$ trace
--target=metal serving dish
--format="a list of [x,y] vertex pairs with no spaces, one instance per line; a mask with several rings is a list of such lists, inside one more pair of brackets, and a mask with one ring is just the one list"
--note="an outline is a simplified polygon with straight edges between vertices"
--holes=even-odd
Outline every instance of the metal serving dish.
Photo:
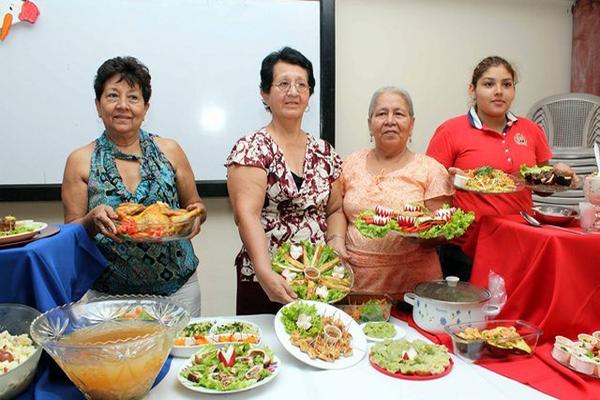
[[576,217],[578,217],[578,212],[574,209],[566,207],[557,206],[553,205],[545,205],[541,206],[538,206],[531,208],[535,218],[542,223],[554,225],[565,226],[571,224]]

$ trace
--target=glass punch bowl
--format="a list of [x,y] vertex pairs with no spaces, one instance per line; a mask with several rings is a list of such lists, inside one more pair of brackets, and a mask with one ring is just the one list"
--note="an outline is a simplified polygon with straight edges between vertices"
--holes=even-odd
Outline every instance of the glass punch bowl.
[[87,399],[104,400],[138,399],[143,397],[150,389],[172,347],[174,336],[188,323],[190,315],[182,305],[163,297],[126,295],[101,297],[85,302],[75,302],[52,309],[38,317],[31,325],[31,337],[47,351]]

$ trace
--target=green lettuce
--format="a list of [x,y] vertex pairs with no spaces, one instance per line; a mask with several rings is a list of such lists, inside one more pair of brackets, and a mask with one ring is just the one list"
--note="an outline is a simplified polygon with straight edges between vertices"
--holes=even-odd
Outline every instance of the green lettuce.
[[[322,328],[322,324],[321,317],[318,313],[316,307],[300,301],[297,301],[285,307],[281,311],[281,320],[285,328],[286,333],[290,334],[295,331],[299,333],[301,337],[313,337],[319,334]],[[311,317],[311,327],[307,330],[298,328],[297,321],[301,313]]]

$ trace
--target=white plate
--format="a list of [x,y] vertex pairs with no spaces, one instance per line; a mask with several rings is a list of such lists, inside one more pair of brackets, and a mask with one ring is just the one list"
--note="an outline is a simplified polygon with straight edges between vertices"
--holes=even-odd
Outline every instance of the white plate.
[[177,377],[180,383],[190,390],[197,392],[209,394],[228,394],[241,392],[249,390],[263,385],[269,382],[277,376],[281,367],[281,362],[278,357],[274,356],[272,365],[274,368],[272,375],[245,388],[228,391],[221,391],[210,389],[200,386],[196,386],[191,382],[185,378],[181,377],[181,372],[185,369],[191,366],[193,361],[193,357],[190,357],[182,366],[177,373]]
[[[175,357],[185,358],[189,358],[199,350],[207,345],[205,344],[201,345],[182,346],[174,345],[171,350],[171,355]],[[219,322],[219,320],[215,318],[192,318],[188,324],[188,325],[195,323],[211,321],[215,322],[215,324]]]
[[253,343],[253,345],[259,345],[262,340],[262,332],[259,326],[251,322],[239,319],[229,319],[213,318],[207,317],[209,318],[192,318],[188,324],[188,325],[201,322],[212,321],[215,323],[207,335],[209,343],[200,345],[182,346],[174,345],[171,350],[171,355],[175,357],[184,358],[190,357],[198,351],[208,344],[212,344],[216,346],[225,346],[234,343],[241,343],[239,342],[218,342],[214,334],[215,327],[225,324],[235,322],[241,322],[249,325],[256,329],[258,333],[253,336],[257,336],[257,343]]
[[251,322],[240,319],[222,319],[217,321],[217,323],[211,328],[210,332],[210,336],[211,340],[213,340],[215,345],[226,345],[238,343],[242,342],[218,342],[218,336],[223,334],[217,334],[216,332],[217,328],[223,325],[229,324],[237,322],[245,324],[250,326],[257,332],[254,334],[240,334],[241,337],[248,336],[252,335],[256,337],[257,341],[256,343],[250,343],[256,346],[260,344],[262,340],[262,332],[261,328],[257,325]]
[[24,220],[22,221],[16,221],[16,226],[24,225],[25,224],[34,226],[35,228],[33,231],[16,234],[5,236],[0,237],[0,244],[10,243],[18,241],[22,241],[30,238],[34,236],[42,230],[46,228],[47,224],[42,222],[38,222],[30,220]]
[[[466,186],[467,182],[470,178],[466,176],[458,174],[454,176],[454,180],[453,182],[455,187],[461,190],[471,192],[483,194],[490,194],[494,195],[514,193],[521,191],[526,187],[523,184],[515,181],[515,189],[506,191],[490,191],[471,189]],[[514,180],[514,176],[508,175],[512,179]]]
[[[406,334],[406,332],[401,328],[397,326],[392,324],[394,327],[396,332],[395,336],[394,336],[390,338],[378,338],[369,336],[365,334],[365,336],[369,341],[378,342],[386,340],[395,340],[403,338]],[[368,322],[364,323],[361,323],[359,326],[364,335],[364,333],[363,329]],[[379,321],[382,322],[387,322],[385,321]]]
[[291,343],[289,339],[290,335],[286,333],[285,328],[281,320],[282,314],[282,310],[294,303],[291,303],[279,310],[275,317],[274,326],[277,337],[283,346],[292,356],[305,363],[314,367],[324,369],[341,369],[350,367],[361,361],[367,352],[367,340],[362,330],[354,320],[347,314],[334,306],[324,303],[306,300],[297,300],[315,306],[319,314],[323,316],[334,316],[340,319],[348,328],[349,332],[352,336],[352,344],[353,354],[349,357],[341,357],[340,359],[330,362],[317,359],[312,359],[305,353]]

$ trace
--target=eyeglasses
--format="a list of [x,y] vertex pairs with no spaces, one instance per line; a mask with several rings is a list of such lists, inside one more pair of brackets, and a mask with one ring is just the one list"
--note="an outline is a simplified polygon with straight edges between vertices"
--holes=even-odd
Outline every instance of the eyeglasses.
[[274,83],[273,86],[277,87],[279,90],[285,93],[289,92],[292,86],[294,86],[297,92],[300,93],[305,93],[309,90],[309,86],[307,82],[302,81],[294,82],[294,83],[284,80],[277,83]]

